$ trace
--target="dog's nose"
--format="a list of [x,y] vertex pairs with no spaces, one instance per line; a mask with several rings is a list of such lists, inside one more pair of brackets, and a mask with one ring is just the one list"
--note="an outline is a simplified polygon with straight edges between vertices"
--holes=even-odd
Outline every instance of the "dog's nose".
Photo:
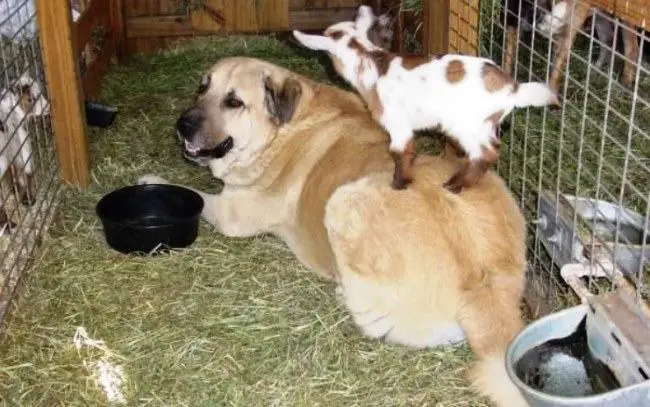
[[182,113],[178,120],[177,119],[176,128],[179,134],[185,139],[190,139],[197,133],[201,126],[204,119],[201,111],[195,108],[191,108]]

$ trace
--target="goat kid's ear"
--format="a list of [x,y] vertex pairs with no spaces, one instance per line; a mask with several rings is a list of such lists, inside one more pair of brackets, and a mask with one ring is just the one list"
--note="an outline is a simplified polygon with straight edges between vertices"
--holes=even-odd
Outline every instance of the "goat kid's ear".
[[329,51],[333,49],[335,45],[335,41],[329,37],[317,35],[311,35],[303,33],[295,29],[293,32],[294,37],[304,46],[313,50],[320,50]]
[[265,89],[264,104],[266,109],[271,117],[278,126],[282,125],[288,122],[292,119],[302,94],[302,89],[300,83],[296,80],[292,78],[286,78],[280,87],[276,85],[270,76],[264,76],[264,91]]
[[356,25],[356,28],[359,33],[366,33],[374,23],[375,17],[373,12],[370,6],[365,5],[361,5],[358,10],[358,13],[355,21]]

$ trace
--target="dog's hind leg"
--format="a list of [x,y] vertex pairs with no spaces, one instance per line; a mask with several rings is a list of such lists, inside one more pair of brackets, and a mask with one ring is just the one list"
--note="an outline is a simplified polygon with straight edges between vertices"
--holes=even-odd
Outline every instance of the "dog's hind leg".
[[491,277],[487,271],[484,274],[485,282],[464,292],[464,300],[458,316],[462,328],[466,335],[473,352],[478,356],[477,360],[470,374],[473,387],[481,394],[488,397],[499,407],[526,407],[527,405],[522,396],[507,374],[505,357],[508,344],[519,333],[523,326],[523,321],[519,308],[519,301],[523,287],[523,278],[516,276],[507,276]]

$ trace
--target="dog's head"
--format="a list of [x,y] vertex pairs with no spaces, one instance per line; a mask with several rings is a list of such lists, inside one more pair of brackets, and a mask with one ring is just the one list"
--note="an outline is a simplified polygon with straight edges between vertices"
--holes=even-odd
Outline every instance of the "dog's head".
[[[323,35],[310,35],[297,30],[292,31],[294,36],[304,47],[314,50],[327,52],[338,74],[350,83],[356,86],[360,77],[361,68],[366,65],[364,59],[368,53],[382,48],[375,42],[382,42],[380,35],[384,30],[376,24],[378,20],[369,6],[361,5],[359,9],[355,20],[335,23],[324,30]],[[383,24],[390,25],[390,20],[383,18]],[[372,33],[372,41],[368,35]],[[387,30],[388,34],[392,36],[391,32]]]
[[280,128],[292,120],[302,95],[302,86],[299,80],[288,71],[263,61],[248,58],[234,57],[222,59],[205,73],[198,88],[196,100],[193,106],[183,112],[176,122],[176,130],[186,158],[200,165],[206,166],[217,160],[229,164],[255,156],[268,145]]

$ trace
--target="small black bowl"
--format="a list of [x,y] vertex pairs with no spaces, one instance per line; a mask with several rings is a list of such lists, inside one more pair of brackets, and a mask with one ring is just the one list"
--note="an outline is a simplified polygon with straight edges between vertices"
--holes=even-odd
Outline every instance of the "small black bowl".
[[197,237],[200,215],[205,203],[199,194],[189,189],[173,185],[159,184],[129,186],[113,191],[103,197],[96,206],[96,212],[102,222],[106,239],[109,246],[118,251],[127,254],[131,253],[150,254],[165,252],[170,249],[187,247],[195,241]]

